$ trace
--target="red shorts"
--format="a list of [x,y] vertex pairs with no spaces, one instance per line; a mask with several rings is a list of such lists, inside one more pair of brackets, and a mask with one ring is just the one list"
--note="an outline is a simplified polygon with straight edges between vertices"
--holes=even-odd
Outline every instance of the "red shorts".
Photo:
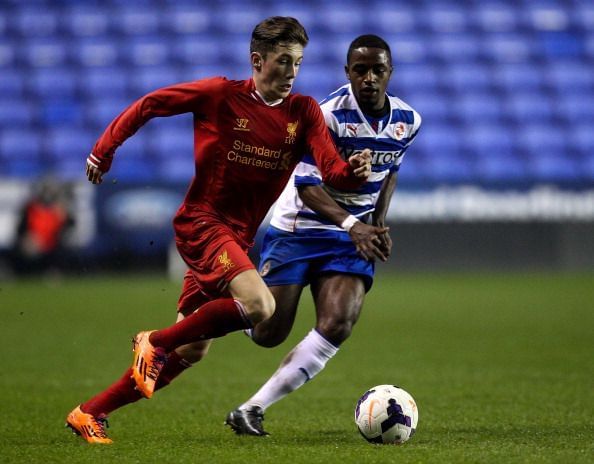
[[206,302],[228,294],[226,290],[230,281],[240,273],[255,268],[247,253],[247,249],[240,246],[233,237],[230,230],[224,225],[210,222],[195,221],[191,235],[198,238],[186,239],[176,236],[176,242],[177,248],[182,258],[189,268],[184,277],[183,288],[178,303],[178,311],[187,314],[193,311]]

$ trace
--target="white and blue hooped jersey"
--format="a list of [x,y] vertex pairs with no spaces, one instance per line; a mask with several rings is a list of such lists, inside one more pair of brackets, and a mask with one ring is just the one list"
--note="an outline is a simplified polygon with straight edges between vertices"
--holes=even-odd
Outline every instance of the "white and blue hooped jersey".
[[390,113],[376,131],[362,112],[351,90],[351,85],[347,84],[337,90],[324,99],[320,105],[326,121],[341,155],[345,159],[367,148],[372,149],[372,173],[365,184],[356,190],[348,191],[340,191],[324,184],[319,171],[312,156],[307,153],[296,167],[287,185],[276,203],[271,219],[271,225],[279,229],[291,232],[304,229],[319,229],[342,230],[304,205],[299,196],[296,186],[309,185],[321,185],[340,206],[356,217],[361,217],[373,211],[378,198],[383,181],[389,173],[398,170],[405,152],[417,134],[421,123],[421,116],[406,103],[394,96],[387,94],[390,106]]

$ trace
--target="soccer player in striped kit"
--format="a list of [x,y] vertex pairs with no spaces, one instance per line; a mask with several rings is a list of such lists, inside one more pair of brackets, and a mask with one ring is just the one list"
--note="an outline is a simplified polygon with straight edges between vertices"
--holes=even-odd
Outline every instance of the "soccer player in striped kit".
[[278,303],[275,314],[249,331],[255,343],[268,347],[276,346],[284,341],[292,329],[302,289],[309,284],[315,304],[317,324],[283,360],[279,368],[253,396],[227,416],[226,422],[236,433],[260,436],[267,435],[262,424],[264,410],[301,386],[321,371],[349,336],[360,314],[366,292],[371,288],[374,274],[374,258],[386,260],[390,253],[392,244],[387,229],[379,235],[381,242],[380,252],[361,239],[365,221],[384,229],[386,213],[396,184],[397,173],[405,152],[417,134],[421,123],[419,114],[399,98],[386,93],[393,67],[390,48],[384,40],[374,34],[357,37],[351,44],[347,54],[346,76],[350,82],[329,95],[321,104],[327,124],[340,151],[347,157],[368,147],[373,148],[372,173],[364,186],[345,189],[327,185],[312,157],[306,156],[297,166],[294,175],[276,204],[269,227],[263,241],[259,271]]
[[121,378],[102,392],[74,409],[67,417],[67,425],[90,443],[111,443],[105,432],[105,420],[108,413],[143,397],[150,398],[155,390],[165,386],[185,369],[205,355],[211,339],[254,326],[274,314],[275,300],[247,255],[259,225],[289,179],[294,168],[306,152],[311,152],[326,182],[338,188],[355,189],[363,184],[371,172],[370,151],[354,154],[346,163],[337,152],[318,104],[310,97],[290,93],[303,58],[303,51],[308,41],[306,31],[296,19],[287,17],[271,17],[257,25],[252,34],[250,49],[252,78],[240,82],[216,77],[159,89],[137,100],[112,121],[95,145],[87,161],[87,178],[94,184],[101,183],[113,160],[115,150],[151,118],[193,112],[195,173],[185,198],[174,219],[175,243],[188,267],[178,305],[178,322],[165,329],[139,332],[134,339],[134,363]]

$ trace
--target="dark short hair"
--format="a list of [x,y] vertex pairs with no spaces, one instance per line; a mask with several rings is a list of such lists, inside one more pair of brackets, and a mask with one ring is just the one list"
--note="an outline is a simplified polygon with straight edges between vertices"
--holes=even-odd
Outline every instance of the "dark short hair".
[[391,65],[392,63],[392,59],[391,50],[387,42],[380,37],[376,35],[370,34],[365,34],[367,35],[362,35],[353,40],[350,45],[347,54],[347,64],[349,64],[350,60],[353,50],[364,47],[371,48],[376,48],[385,50],[387,54]]
[[286,44],[297,43],[305,47],[310,40],[303,26],[295,18],[289,17],[274,16],[266,19],[259,23],[254,29],[252,33],[250,47],[250,52],[259,52],[264,58],[268,52],[272,51],[280,44]]

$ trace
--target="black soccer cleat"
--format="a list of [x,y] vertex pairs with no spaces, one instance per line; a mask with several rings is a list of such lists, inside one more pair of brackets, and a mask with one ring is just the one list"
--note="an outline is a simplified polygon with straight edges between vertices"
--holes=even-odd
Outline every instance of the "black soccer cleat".
[[270,434],[263,429],[262,422],[264,419],[264,412],[260,406],[254,406],[245,410],[241,409],[236,409],[228,414],[225,422],[237,435],[265,436]]

